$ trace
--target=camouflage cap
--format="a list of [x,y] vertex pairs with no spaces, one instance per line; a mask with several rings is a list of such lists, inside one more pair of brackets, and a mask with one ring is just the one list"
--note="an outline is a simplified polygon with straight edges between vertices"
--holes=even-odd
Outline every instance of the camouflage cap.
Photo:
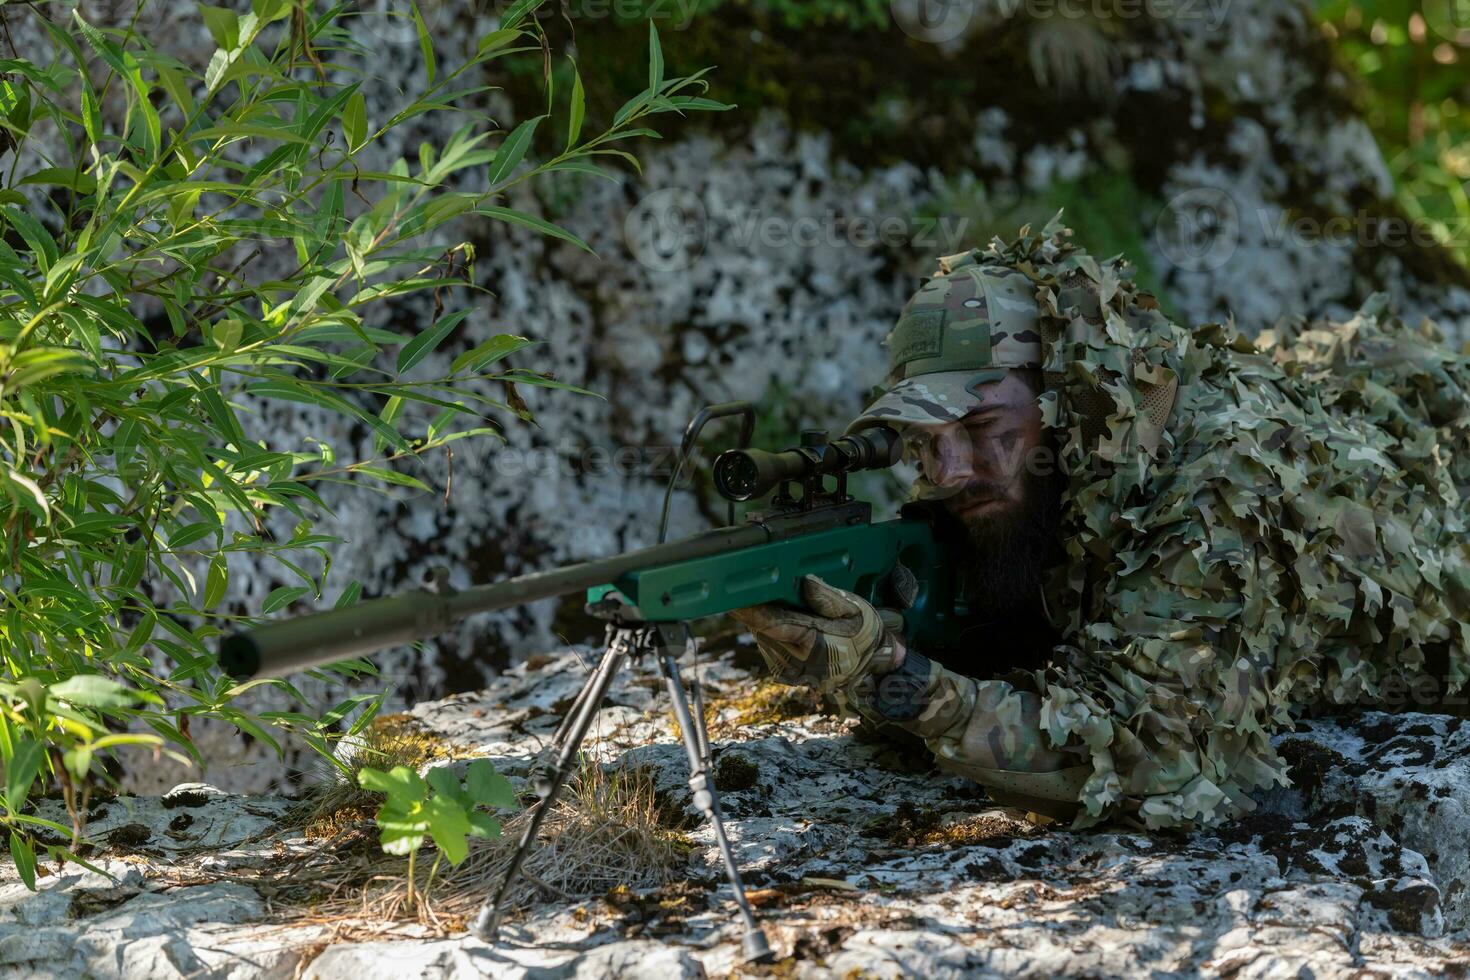
[[1014,368],[1040,368],[1043,361],[1041,337],[1036,328],[1038,309],[1031,280],[1021,272],[1004,266],[979,264],[972,252],[940,259],[940,274],[929,281],[910,299],[885,343],[890,351],[891,364],[886,391],[847,428],[849,432],[881,424],[933,424],[956,420],[967,414],[977,402],[977,386],[1002,379],[1006,370]]

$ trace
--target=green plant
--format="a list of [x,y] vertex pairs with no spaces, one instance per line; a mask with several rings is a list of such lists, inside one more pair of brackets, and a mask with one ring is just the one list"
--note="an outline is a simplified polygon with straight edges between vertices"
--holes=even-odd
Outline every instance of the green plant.
[[410,768],[399,765],[386,773],[366,766],[357,774],[361,787],[387,796],[375,818],[380,831],[381,844],[385,853],[408,856],[407,881],[408,905],[415,904],[415,856],[426,840],[431,838],[437,851],[422,893],[427,897],[441,858],[446,858],[457,868],[468,855],[468,836],[491,838],[500,836],[501,822],[479,807],[512,808],[517,804],[514,792],[507,780],[495,771],[488,761],[481,759],[469,763],[463,784],[445,767],[431,768],[426,781]]
[[1470,4],[1463,0],[1438,0],[1427,4],[1413,0],[1317,0],[1317,12],[1342,57],[1365,83],[1358,92],[1365,118],[1377,138],[1393,176],[1397,200],[1408,218],[1423,225],[1463,263],[1470,262],[1470,196],[1465,189],[1470,178],[1470,77],[1464,66],[1470,55]]
[[[530,368],[504,365],[534,341],[500,333],[454,359],[448,372],[426,378],[420,365],[471,313],[455,297],[476,288],[472,242],[443,238],[474,219],[516,224],[587,249],[572,233],[503,203],[508,188],[555,172],[605,177],[601,162],[637,163],[625,141],[658,135],[645,125],[652,115],[727,108],[700,96],[703,74],[666,78],[657,34],[650,29],[648,87],[625,102],[602,131],[586,136],[586,94],[574,68],[562,137],[541,157],[534,150],[543,112],[505,132],[472,107],[486,87],[475,82],[493,61],[551,57],[533,13],[546,0],[516,0],[463,64],[442,64],[421,16],[412,9],[427,88],[371,119],[360,79],[381,55],[355,40],[343,4],[318,11],[311,0],[253,0],[247,13],[202,6],[199,14],[218,47],[200,68],[156,48],[135,29],[144,0],[126,27],[100,28],[75,11],[58,24],[41,4],[0,6],[0,19],[26,18],[43,43],[0,60],[0,155],[11,154],[0,181],[0,747],[5,772],[0,817],[14,860],[31,882],[36,834],[60,827],[34,816],[34,796],[54,781],[72,814],[74,842],[100,759],[131,743],[201,761],[188,733],[191,717],[217,717],[279,751],[281,732],[297,735],[332,761],[329,740],[340,727],[361,732],[383,699],[362,693],[322,713],[290,682],[269,680],[301,709],[255,714],[231,702],[250,687],[221,676],[205,643],[241,618],[222,611],[233,558],[273,561],[295,578],[265,599],[264,615],[326,590],[333,537],[316,524],[320,484],[342,480],[427,491],[402,464],[463,438],[499,436],[499,413],[528,419],[514,385],[572,388]],[[346,417],[373,433],[376,456],[345,459],[325,440],[281,447],[249,432],[249,413],[270,400],[307,405]],[[442,145],[420,144],[416,160],[371,165],[384,139],[424,113],[449,113],[464,121]],[[416,333],[386,330],[387,310],[412,293],[433,301],[432,323]],[[363,587],[354,581],[340,590],[338,605],[355,602]],[[265,519],[275,511],[295,527],[275,535]],[[372,669],[361,663],[332,669],[348,675]],[[545,106],[556,105],[548,72]]]

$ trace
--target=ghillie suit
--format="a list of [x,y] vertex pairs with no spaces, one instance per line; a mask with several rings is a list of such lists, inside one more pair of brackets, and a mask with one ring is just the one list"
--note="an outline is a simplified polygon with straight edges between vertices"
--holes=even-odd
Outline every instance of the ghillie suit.
[[[1428,323],[1416,331],[1386,316],[1378,297],[1346,323],[1291,321],[1253,343],[1227,325],[1208,324],[1191,331],[1174,324],[1128,279],[1121,261],[1100,262],[1068,242],[1068,229],[1048,230],[942,261],[943,273],[977,262],[1020,270],[1035,286],[1044,356],[1043,418],[1054,434],[1068,483],[1061,516],[1067,563],[1053,572],[1045,590],[1047,612],[1064,639],[1048,666],[1006,679],[1041,698],[1040,724],[1054,747],[1076,748],[1091,768],[1080,790],[1079,826],[1125,811],[1152,828],[1208,823],[1249,810],[1248,789],[1286,782],[1285,765],[1268,740],[1305,708],[1391,701],[1432,668],[1453,692],[1470,676],[1470,555],[1463,501],[1470,484],[1470,361],[1451,352]],[[1153,423],[1171,394],[1174,402],[1163,426]]]

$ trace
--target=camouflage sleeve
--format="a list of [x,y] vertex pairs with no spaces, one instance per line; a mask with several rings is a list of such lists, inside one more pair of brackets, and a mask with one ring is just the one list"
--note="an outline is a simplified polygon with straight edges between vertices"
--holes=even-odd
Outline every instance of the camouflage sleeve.
[[1075,746],[1085,753],[1090,770],[1079,794],[1084,809],[1076,821],[1082,827],[1116,815],[1133,815],[1148,828],[1205,825],[1247,813],[1253,806],[1247,793],[1253,788],[1286,783],[1285,767],[1270,745],[1270,731],[1289,722],[1271,707],[1289,703],[1272,689],[1260,662],[1244,654],[1232,656],[1187,625],[1174,620],[1155,636],[1132,636],[1087,650],[1069,646],[1058,650],[1055,664],[1033,675],[1041,699],[1040,722],[1050,744]]

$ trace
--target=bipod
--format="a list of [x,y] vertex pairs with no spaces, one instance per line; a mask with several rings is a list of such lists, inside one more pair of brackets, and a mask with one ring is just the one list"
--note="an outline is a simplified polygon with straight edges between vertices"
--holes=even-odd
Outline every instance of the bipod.
[[[538,797],[510,864],[495,894],[481,907],[473,932],[484,941],[495,943],[504,913],[504,904],[543,823],[576,765],[580,748],[616,676],[629,658],[654,653],[671,699],[672,711],[682,736],[690,766],[689,782],[694,804],[712,824],[715,837],[745,930],[741,943],[747,962],[769,962],[773,957],[766,938],[747,901],[740,873],[726,834],[712,778],[708,737],[703,715],[702,694],[697,680],[692,684],[693,706],[678,668],[669,625],[609,623],[607,649],[579,693],[549,745],[551,766],[534,784]],[[685,631],[686,646],[693,643]]]

